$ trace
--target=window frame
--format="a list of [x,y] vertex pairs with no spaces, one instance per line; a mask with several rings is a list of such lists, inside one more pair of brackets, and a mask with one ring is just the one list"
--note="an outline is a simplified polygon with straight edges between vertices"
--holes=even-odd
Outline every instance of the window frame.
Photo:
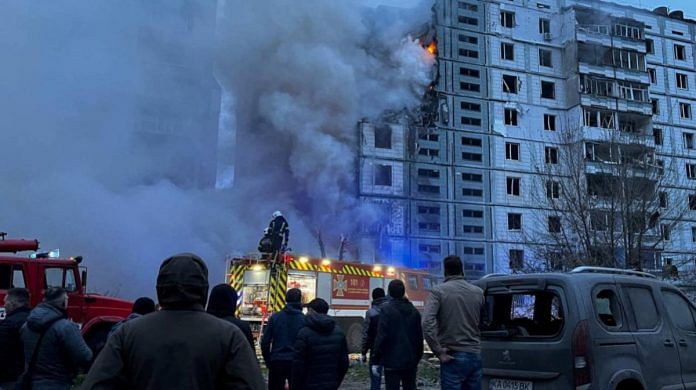
[[[619,333],[628,332],[629,330],[626,325],[626,316],[623,302],[622,301],[622,297],[619,293],[617,288],[614,284],[599,283],[593,287],[591,300],[594,320],[603,328],[608,332]],[[599,311],[596,303],[597,297],[602,291],[611,291],[616,300],[618,311],[620,315],[616,325],[612,326],[607,324],[601,320]]]
[[[512,94],[519,94],[520,88],[519,77],[514,75],[503,74],[501,78],[502,86],[502,92]],[[506,79],[511,79],[508,81],[513,82],[510,86]]]
[[556,123],[557,115],[551,114],[544,114],[544,130],[549,131],[556,131],[557,129]]
[[681,119],[692,119],[692,113],[691,104],[683,102],[679,102],[680,116]]
[[504,108],[504,121],[505,125],[518,127],[519,125],[519,113],[516,109],[512,108]]
[[[541,48],[539,48],[539,66],[553,69],[553,51],[549,49]],[[548,64],[545,64],[546,61],[543,61],[543,59],[548,59]]]
[[[639,333],[651,333],[655,332],[663,326],[664,314],[658,304],[658,300],[652,287],[648,285],[622,282],[620,285],[621,292],[628,304],[632,310],[626,310],[627,313],[630,313],[631,321],[631,331]],[[653,306],[655,309],[657,320],[656,324],[651,328],[640,328],[636,314],[636,310],[643,306],[641,305],[635,305],[629,293],[628,289],[639,289],[646,290],[649,292],[653,302]]]
[[677,60],[682,61],[686,61],[686,46],[684,45],[674,43],[674,59]]
[[[510,61],[515,61],[515,46],[513,43],[505,42],[501,42],[500,51],[500,58],[501,60]],[[509,56],[510,58],[507,57]]]
[[516,16],[515,12],[505,10],[501,10],[500,13],[500,21],[501,27],[510,29],[515,27],[516,25]]
[[676,72],[675,74],[676,86],[678,89],[687,90],[689,89],[688,74],[680,73],[681,72]]
[[[507,142],[505,144],[505,150],[506,160],[513,161],[521,161],[521,144],[519,143]],[[516,148],[516,152],[517,158],[513,158],[513,151],[515,146]]]
[[[679,291],[674,289],[668,288],[661,288],[661,292],[663,304],[665,308],[666,314],[669,318],[670,322],[673,326],[681,331],[686,332],[690,335],[696,336],[696,308],[692,302]],[[673,318],[667,305],[666,294],[672,294],[678,297],[687,304],[690,309],[691,318],[694,323],[694,330],[685,329],[678,325]]]
[[[540,83],[540,93],[541,91],[540,97],[543,99],[556,100],[556,83],[552,81],[545,80],[541,80]],[[552,92],[551,97],[545,96],[544,97],[545,94],[544,89],[545,91],[545,86],[546,84],[546,89],[551,88],[550,91]]]
[[[389,187],[393,187],[393,166],[388,164],[375,164],[373,183],[373,185],[378,186]],[[382,178],[382,174],[378,169],[388,168],[389,175],[389,181],[388,179],[389,184],[382,184],[378,183],[378,178]],[[387,177],[386,173],[384,173],[385,177]]]
[[545,164],[550,165],[555,165],[559,164],[559,149],[558,147],[550,146],[545,146]]
[[[514,213],[508,212],[507,215],[507,223],[508,231],[513,231],[517,232],[522,231],[523,228],[522,213]],[[517,222],[518,221],[517,225],[515,222]],[[514,226],[519,226],[517,227]]]
[[514,196],[518,197],[521,196],[521,177],[508,176],[507,178],[506,176],[506,191],[508,196]]

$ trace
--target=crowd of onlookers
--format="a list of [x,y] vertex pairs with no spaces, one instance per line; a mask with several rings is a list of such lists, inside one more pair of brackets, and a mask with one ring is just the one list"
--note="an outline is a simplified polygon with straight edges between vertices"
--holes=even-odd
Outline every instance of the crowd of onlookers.
[[[87,371],[82,389],[338,389],[349,368],[348,346],[345,335],[329,312],[329,304],[318,297],[303,306],[301,290],[287,290],[285,309],[271,316],[262,334],[260,345],[261,353],[268,370],[268,379],[265,383],[255,351],[255,342],[249,325],[235,316],[238,299],[237,292],[227,284],[216,285],[209,293],[207,265],[194,254],[179,254],[165,260],[160,267],[156,285],[159,309],[152,299],[144,297],[134,301],[132,315],[112,327],[104,348],[95,356],[80,334],[79,327],[67,318],[68,295],[63,288],[47,288],[43,302],[31,309],[28,291],[20,288],[8,290],[5,300],[6,319],[0,322],[0,389],[71,389],[79,370]],[[483,291],[464,280],[461,259],[451,255],[444,260],[445,282],[433,288],[422,315],[406,297],[404,283],[398,279],[390,282],[386,293],[381,287],[372,291],[372,307],[365,314],[362,344],[363,361],[368,362],[372,389],[381,389],[382,376],[387,389],[416,389],[418,366],[424,352],[424,339],[441,362],[441,385],[443,389],[481,389],[481,369],[478,323],[483,302]]]

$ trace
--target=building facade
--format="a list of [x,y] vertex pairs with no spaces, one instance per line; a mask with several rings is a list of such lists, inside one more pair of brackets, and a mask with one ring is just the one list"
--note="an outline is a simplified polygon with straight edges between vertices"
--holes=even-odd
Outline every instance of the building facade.
[[[360,257],[383,262],[392,261],[441,273],[441,260],[447,253],[462,256],[469,277],[520,270],[524,264],[550,265],[540,260],[543,252],[557,243],[553,238],[567,222],[553,205],[568,174],[560,167],[569,152],[569,133],[580,150],[584,182],[591,199],[602,199],[601,189],[615,172],[606,167],[625,166],[629,160],[633,186],[659,186],[659,206],[649,217],[650,228],[640,242],[642,268],[659,270],[668,259],[683,268],[694,267],[696,244],[696,121],[691,108],[696,104],[696,65],[694,58],[696,23],[663,8],[652,11],[598,1],[546,0],[437,0],[434,10],[438,60],[432,120],[379,123],[360,122],[359,198],[380,210],[383,223],[364,228]],[[605,211],[592,212],[591,231],[602,230],[612,217]]]

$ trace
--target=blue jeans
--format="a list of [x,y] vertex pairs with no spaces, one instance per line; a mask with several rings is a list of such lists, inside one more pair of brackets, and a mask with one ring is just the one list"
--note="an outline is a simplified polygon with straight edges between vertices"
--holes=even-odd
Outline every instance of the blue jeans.
[[455,358],[447,363],[441,364],[441,390],[481,390],[482,365],[480,354],[461,352],[457,352],[451,355]]
[[370,373],[370,381],[371,385],[370,389],[373,390],[380,390],[381,388],[381,380],[383,371],[383,367],[381,366],[375,366],[377,367],[378,375],[373,375],[372,370],[373,365],[371,364],[367,367],[369,367]]

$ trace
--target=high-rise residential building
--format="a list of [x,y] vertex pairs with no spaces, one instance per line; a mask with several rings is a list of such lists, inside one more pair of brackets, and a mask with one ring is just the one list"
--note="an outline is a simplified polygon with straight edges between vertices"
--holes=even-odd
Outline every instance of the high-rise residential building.
[[[431,115],[427,119],[360,123],[359,198],[380,210],[381,222],[365,227],[360,247],[362,258],[428,268],[439,274],[443,257],[451,253],[463,257],[469,277],[520,270],[526,266],[540,270],[562,268],[565,258],[559,236],[565,236],[565,247],[581,247],[588,238],[573,232],[584,229],[573,225],[581,220],[593,241],[592,254],[598,247],[614,266],[634,267],[636,258],[643,269],[660,269],[667,261],[686,269],[696,266],[696,117],[696,63],[694,58],[696,22],[663,7],[652,11],[595,0],[437,0],[434,10],[437,50],[437,77],[430,95]],[[569,200],[575,171],[580,173],[577,182],[578,207]],[[599,242],[613,230],[611,243]]]

